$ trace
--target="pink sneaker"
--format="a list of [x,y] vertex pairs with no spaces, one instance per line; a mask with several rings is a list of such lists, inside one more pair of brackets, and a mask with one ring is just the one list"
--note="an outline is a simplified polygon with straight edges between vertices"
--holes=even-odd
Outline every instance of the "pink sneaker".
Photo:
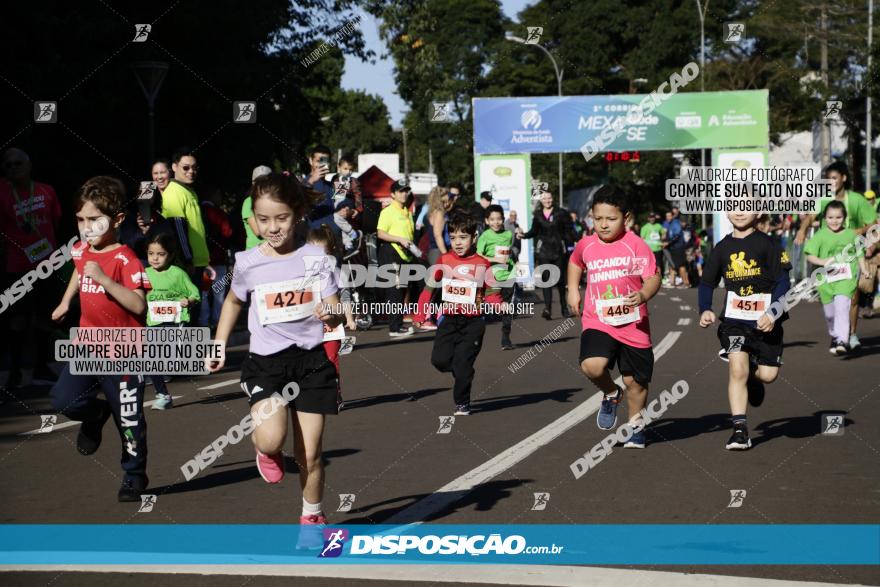
[[308,516],[300,516],[300,525],[326,525],[328,522],[326,517],[322,515],[312,515]]
[[280,452],[274,455],[266,455],[257,450],[256,463],[257,468],[261,476],[266,482],[271,484],[278,483],[284,478],[284,470],[283,453]]

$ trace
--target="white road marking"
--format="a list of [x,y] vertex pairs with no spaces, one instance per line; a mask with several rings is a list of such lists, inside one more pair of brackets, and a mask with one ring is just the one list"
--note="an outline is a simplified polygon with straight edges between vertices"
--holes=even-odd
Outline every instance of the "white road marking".
[[691,322],[691,318],[680,318],[677,324],[678,325],[682,326],[686,326],[690,324]]
[[214,389],[234,384],[240,384],[240,379],[238,378],[223,381],[213,384],[205,386],[199,387],[198,386],[197,390],[205,390]]
[[[67,420],[60,423],[56,423],[52,428],[52,429],[49,433],[81,424],[81,421],[75,421]],[[19,435],[47,434],[47,432],[41,432],[41,428],[37,428],[26,432],[19,433]],[[156,400],[153,400],[144,402],[144,408],[150,407],[154,404]],[[184,396],[182,395],[172,395],[172,399],[178,399]]]
[[[420,523],[428,516],[460,500],[477,486],[490,480],[519,463],[575,426],[598,411],[603,394],[598,391],[575,408],[518,443],[508,448],[489,460],[440,488],[433,493],[391,517],[383,524],[398,524],[407,525]],[[681,331],[670,331],[653,349],[655,361],[659,360],[675,343],[681,335]],[[615,383],[622,386],[622,380],[619,376]]]
[[679,297],[670,297],[670,301],[679,302],[680,302],[683,300]]
[[779,580],[733,576],[579,566],[535,565],[482,565],[359,564],[331,565],[297,564],[270,565],[249,564],[245,565],[0,565],[0,571],[70,572],[75,571],[114,573],[176,574],[250,576],[318,577],[373,580],[392,585],[423,581],[428,577],[435,583],[482,583],[512,585],[536,585],[552,587],[617,587],[621,585],[645,586],[718,587],[839,587],[839,584],[814,582]]
[[689,311],[692,309],[691,306],[687,305],[680,305],[679,308],[683,311]]

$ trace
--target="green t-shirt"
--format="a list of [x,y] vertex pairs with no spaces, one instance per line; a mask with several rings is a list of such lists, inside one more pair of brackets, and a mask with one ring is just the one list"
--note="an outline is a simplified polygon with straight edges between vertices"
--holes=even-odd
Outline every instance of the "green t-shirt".
[[[513,241],[513,235],[511,231],[506,230],[499,232],[490,229],[486,229],[479,237],[477,243],[477,254],[489,258],[496,257],[496,247],[501,246],[511,248]],[[496,263],[493,262],[492,267],[493,274],[496,280],[502,282],[508,280],[515,264],[509,255],[508,260],[506,264]]]
[[196,267],[204,267],[210,264],[210,259],[206,239],[206,233],[198,200],[195,192],[188,187],[176,181],[171,181],[162,193],[162,209],[161,214],[166,218],[182,217],[188,222],[188,235],[193,254],[192,264]]
[[241,214],[243,221],[246,234],[246,248],[249,249],[260,244],[265,241],[261,237],[254,233],[247,220],[253,216],[252,204],[252,200],[249,195],[244,201],[242,205]]
[[[813,255],[822,259],[826,259],[840,253],[849,245],[853,245],[849,250],[854,253],[857,249],[855,245],[857,234],[851,229],[844,229],[836,233],[825,227],[817,231],[811,239],[805,244],[804,255]],[[835,295],[851,296],[857,287],[859,272],[857,257],[849,263],[852,278],[828,283],[827,276],[824,282],[818,286],[821,302],[825,304],[831,303]],[[859,250],[859,257],[864,255],[863,250]],[[825,267],[830,270],[830,265]]]
[[[146,303],[162,301],[181,301],[185,299],[199,299],[200,295],[198,288],[194,285],[185,271],[177,266],[172,265],[162,272],[148,266],[145,270],[151,287],[146,294]],[[178,322],[188,322],[190,318],[188,308],[182,307]],[[153,314],[148,309],[147,318],[147,326],[154,326],[161,323],[152,319]]]
[[[847,191],[843,201],[847,212],[846,227],[850,229],[858,229],[873,224],[877,218],[877,212],[868,200],[856,192],[852,191]],[[822,227],[825,221],[821,219],[828,204],[837,198],[825,198],[820,201],[820,207],[819,216]]]
[[664,230],[661,224],[657,223],[648,223],[641,228],[640,235],[643,240],[647,243],[652,252],[657,252],[662,250],[661,242]]

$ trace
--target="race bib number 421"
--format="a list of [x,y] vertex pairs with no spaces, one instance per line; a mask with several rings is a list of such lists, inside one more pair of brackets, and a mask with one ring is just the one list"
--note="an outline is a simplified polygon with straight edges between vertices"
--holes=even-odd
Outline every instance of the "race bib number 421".
[[304,278],[298,279],[259,285],[255,287],[254,294],[258,315],[261,325],[265,325],[300,320],[312,315],[316,306],[320,301],[320,280],[310,279],[310,283],[306,283]]

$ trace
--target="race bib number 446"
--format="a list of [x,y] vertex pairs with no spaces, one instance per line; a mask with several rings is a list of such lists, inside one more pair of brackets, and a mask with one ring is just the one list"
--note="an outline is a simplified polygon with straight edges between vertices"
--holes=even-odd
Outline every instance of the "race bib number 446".
[[312,279],[306,284],[304,278],[259,285],[255,287],[254,294],[258,315],[261,325],[265,325],[300,320],[312,315],[315,307],[320,301],[320,281]]
[[606,324],[617,326],[639,321],[640,317],[639,306],[632,307],[627,304],[623,298],[616,298],[614,299],[600,299],[596,301],[596,312],[600,321]]
[[755,294],[750,296],[742,297],[733,292],[728,292],[726,302],[725,313],[725,317],[751,321],[757,321],[767,310],[771,301],[771,294]]

